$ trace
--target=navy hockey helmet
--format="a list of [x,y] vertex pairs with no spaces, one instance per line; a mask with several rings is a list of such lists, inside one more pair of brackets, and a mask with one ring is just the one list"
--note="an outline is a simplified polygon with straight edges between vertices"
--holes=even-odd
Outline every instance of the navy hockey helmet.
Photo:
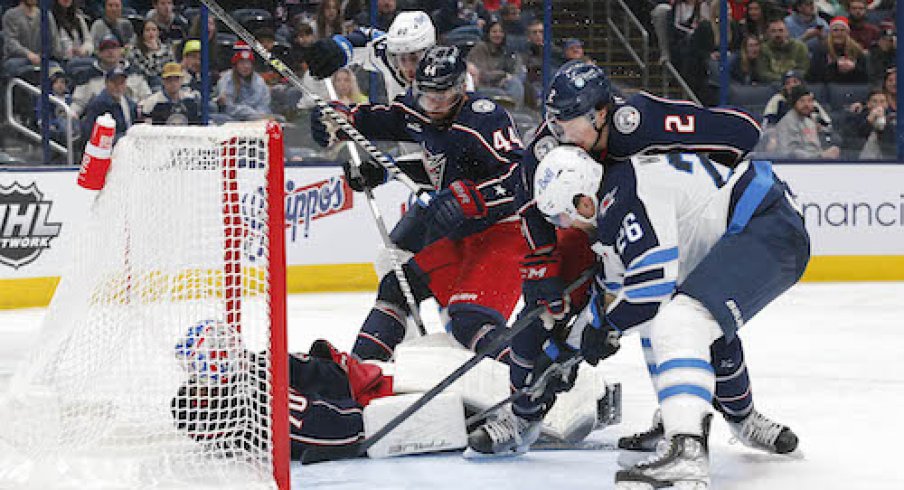
[[435,46],[428,49],[420,62],[416,73],[415,84],[420,90],[443,91],[460,86],[465,80],[467,68],[464,56],[460,49],[456,46]]
[[547,116],[560,120],[569,120],[582,116],[599,109],[612,102],[613,97],[611,84],[605,72],[602,68],[591,63],[575,60],[565,64],[554,75],[545,104]]
[[464,99],[467,70],[464,54],[457,46],[435,46],[427,50],[418,66],[413,87],[413,93],[418,106],[436,122],[447,119],[461,103]]

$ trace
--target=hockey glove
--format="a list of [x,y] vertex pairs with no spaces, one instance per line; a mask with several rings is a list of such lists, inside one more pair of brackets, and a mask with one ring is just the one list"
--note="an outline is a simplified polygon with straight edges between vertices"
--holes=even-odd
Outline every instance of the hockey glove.
[[302,55],[304,59],[308,64],[311,75],[316,78],[321,79],[329,77],[340,68],[347,65],[352,56],[352,45],[344,36],[336,35],[330,38],[319,39],[310,46],[304,49]]
[[616,353],[620,347],[620,342],[621,332],[611,326],[604,318],[595,316],[593,321],[588,324],[583,330],[581,340],[581,352],[585,360],[593,366],[596,366],[600,361],[609,357]]
[[[567,362],[579,353],[566,344],[550,339],[546,343],[542,352],[534,362],[534,367],[527,379],[532,386],[532,398],[537,398],[567,391],[573,387],[577,376],[578,362]],[[545,377],[543,374],[550,371]]]
[[530,255],[522,260],[520,269],[522,281],[522,290],[526,308],[533,308],[537,306],[544,306],[547,310],[543,315],[544,326],[551,330],[557,322],[564,320],[569,310],[569,301],[564,292],[565,284],[560,275],[561,256],[555,252],[550,254]]
[[[328,147],[335,143],[341,139],[347,139],[344,135],[340,133],[338,124],[323,113],[319,107],[315,107],[311,113],[311,129],[313,138],[321,147]],[[346,118],[350,124],[354,125],[354,120],[349,107],[337,102],[329,102],[330,106]]]
[[472,181],[460,180],[452,183],[449,187],[438,192],[434,197],[427,210],[429,219],[434,225],[437,232],[444,236],[450,234],[468,219],[481,218],[486,216],[487,210],[483,197]]
[[363,192],[365,187],[369,188],[373,188],[386,182],[386,170],[378,163],[370,159],[362,162],[359,167],[352,161],[348,160],[343,163],[343,172],[346,180],[351,188],[357,192]]

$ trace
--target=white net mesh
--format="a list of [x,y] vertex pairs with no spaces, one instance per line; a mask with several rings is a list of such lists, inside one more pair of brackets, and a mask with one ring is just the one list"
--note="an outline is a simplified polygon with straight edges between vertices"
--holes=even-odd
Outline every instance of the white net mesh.
[[111,171],[85,222],[69,270],[63,277],[45,319],[38,350],[12,380],[10,393],[0,401],[0,444],[14,449],[20,464],[3,463],[0,478],[39,487],[119,488],[193,486],[273,487],[270,418],[270,327],[267,169],[269,153],[267,127],[264,123],[206,127],[134,126],[115,147]]

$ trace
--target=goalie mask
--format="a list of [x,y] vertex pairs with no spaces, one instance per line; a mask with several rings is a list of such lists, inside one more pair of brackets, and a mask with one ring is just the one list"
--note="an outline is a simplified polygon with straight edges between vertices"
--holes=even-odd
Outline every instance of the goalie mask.
[[[568,228],[578,222],[595,226],[599,200],[597,194],[602,183],[603,173],[603,166],[591,158],[583,149],[573,146],[558,146],[547,153],[539,164],[534,179],[534,192],[537,207],[548,221],[561,228]],[[590,218],[579,215],[577,208],[578,199],[582,196],[588,196],[593,202],[594,216]]]
[[386,47],[387,61],[397,78],[409,84],[413,81],[418,64],[428,49],[436,44],[436,34],[434,26],[430,18],[426,13],[419,11],[400,12],[393,21],[386,35]]
[[455,46],[435,46],[426,52],[418,67],[412,91],[418,109],[425,113],[434,123],[445,123],[452,119],[465,98],[465,81],[467,72],[466,63],[460,49]]

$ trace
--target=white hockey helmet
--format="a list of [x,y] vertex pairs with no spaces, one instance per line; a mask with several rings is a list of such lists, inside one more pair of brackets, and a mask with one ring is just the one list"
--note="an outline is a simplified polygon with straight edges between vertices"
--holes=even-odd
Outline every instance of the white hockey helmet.
[[405,11],[398,14],[392,23],[386,35],[386,52],[390,67],[397,77],[409,83],[413,81],[416,68],[427,49],[436,44],[436,31],[431,19],[424,11]]
[[576,207],[576,197],[583,195],[590,197],[597,211],[599,203],[597,193],[602,183],[603,173],[603,166],[594,160],[581,148],[568,145],[562,145],[554,148],[545,155],[539,164],[534,177],[534,193],[537,206],[547,220],[559,227],[566,228],[570,227],[576,222],[595,224],[595,217],[587,218],[579,214]]

